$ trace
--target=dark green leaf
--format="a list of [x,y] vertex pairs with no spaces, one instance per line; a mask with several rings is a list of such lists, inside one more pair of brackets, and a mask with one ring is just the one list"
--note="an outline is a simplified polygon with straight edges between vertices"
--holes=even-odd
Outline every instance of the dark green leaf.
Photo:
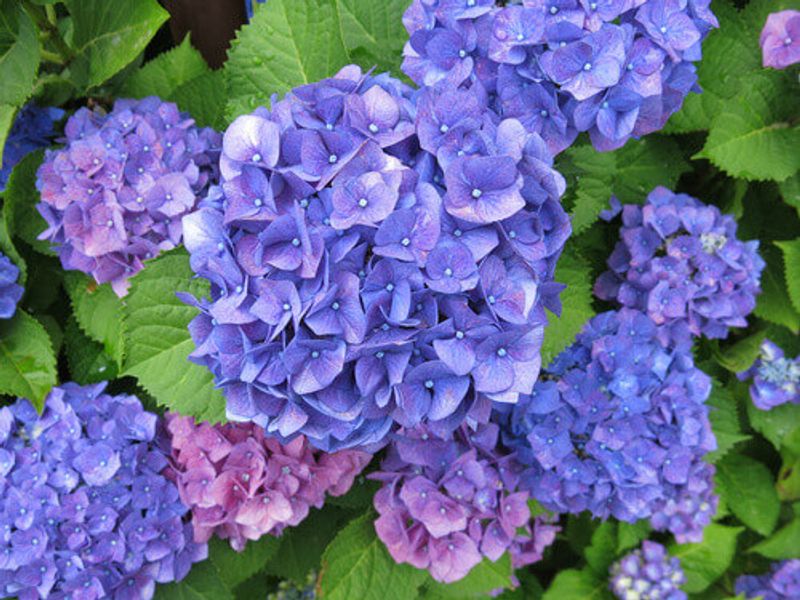
[[716,480],[728,507],[745,525],[765,536],[769,535],[777,523],[780,510],[780,502],[775,489],[775,483],[769,470],[761,463],[747,456],[739,454],[729,454],[717,464]]
[[225,110],[227,94],[225,77],[223,71],[212,71],[191,80],[178,87],[170,97],[181,109],[188,112],[195,120],[198,125],[211,127],[220,131],[226,129]]
[[402,16],[409,4],[409,0],[384,0],[377,2],[366,0],[337,0],[342,31],[345,45],[353,58],[366,70],[377,66],[378,72],[387,71],[399,75],[403,47],[408,35],[403,25]]
[[142,98],[153,95],[165,99],[169,98],[179,87],[195,78],[211,72],[199,52],[192,47],[188,34],[179,46],[167,52],[161,54],[147,63],[125,80],[118,94],[123,97]]
[[760,410],[749,400],[747,407],[750,423],[753,428],[769,440],[776,449],[781,449],[788,440],[795,437],[800,429],[800,405],[791,403],[777,406],[768,411]]
[[614,521],[603,521],[595,530],[591,539],[591,544],[585,549],[585,557],[588,564],[592,571],[601,579],[608,574],[608,570],[615,558],[617,546],[618,546],[617,525]]
[[572,569],[568,569],[559,572],[543,596],[541,600],[564,600],[568,599],[595,600],[608,599],[612,598],[608,585],[607,578],[598,578],[591,571],[585,570],[581,571]]
[[[0,105],[21,106],[29,97],[32,92],[40,58],[40,48],[34,23],[17,0],[0,0],[0,83]],[[0,150],[0,161],[3,154]],[[0,123],[0,131],[3,129]]]
[[87,336],[102,345],[108,357],[115,361],[118,369],[122,367],[124,352],[124,308],[122,300],[115,294],[109,284],[98,285],[93,279],[79,272],[68,272],[65,277],[65,285],[73,307],[75,317],[78,324]]
[[776,242],[776,245],[783,251],[784,272],[787,285],[787,289],[789,297],[796,311],[800,312],[800,238],[790,241]]
[[748,551],[753,552],[774,560],[779,560],[800,558],[800,518],[796,518],[787,525],[779,530],[768,539],[752,547]]
[[682,567],[687,577],[687,581],[683,588],[686,592],[693,593],[702,592],[718,579],[726,570],[730,564],[735,554],[738,536],[744,529],[740,527],[731,527],[712,523],[705,528],[702,542],[695,544],[670,545],[670,553],[680,559]]
[[424,596],[425,600],[434,600],[478,598],[484,598],[492,591],[511,587],[512,565],[508,554],[505,554],[495,562],[485,559],[471,570],[468,575],[459,581],[448,584],[443,584],[430,579],[426,585]]
[[155,600],[233,600],[234,596],[231,591],[225,584],[218,569],[209,559],[194,565],[185,579],[179,582],[156,586]]
[[56,359],[48,333],[38,321],[18,308],[12,319],[0,320],[0,394],[28,398],[38,410],[42,409],[46,395],[57,382]]
[[709,418],[717,443],[717,449],[706,455],[706,460],[713,463],[725,456],[735,445],[751,438],[742,432],[737,403],[735,398],[729,389],[721,385],[718,381],[714,381],[710,397],[706,404],[710,407]]
[[107,355],[102,345],[86,336],[73,317],[67,323],[65,331],[65,352],[71,376],[71,380],[83,385],[106,381],[115,377],[117,373],[117,366],[112,358]]
[[13,170],[4,195],[4,214],[9,232],[14,237],[24,241],[40,253],[53,256],[55,255],[48,241],[38,240],[38,236],[47,228],[47,224],[36,208],[40,200],[40,196],[36,186],[36,173],[43,160],[44,152],[40,150],[29,154],[18,163]]
[[232,549],[228,541],[213,537],[209,544],[209,559],[216,567],[221,578],[228,588],[232,588],[243,582],[263,569],[268,561],[274,557],[281,545],[280,539],[270,535],[266,535],[257,541],[249,541],[242,552],[237,552]]

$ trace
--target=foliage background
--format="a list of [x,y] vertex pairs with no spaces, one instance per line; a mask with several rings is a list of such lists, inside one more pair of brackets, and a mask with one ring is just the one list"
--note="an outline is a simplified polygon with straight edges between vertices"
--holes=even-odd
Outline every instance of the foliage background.
[[[591,285],[616,241],[616,227],[597,221],[612,194],[629,203],[641,203],[652,186],[665,185],[699,198],[737,216],[741,239],[759,239],[767,265],[752,325],[721,342],[703,341],[696,345],[696,360],[714,379],[712,423],[720,448],[708,458],[716,464],[720,510],[701,543],[668,546],[682,561],[692,599],[730,599],[736,575],[765,571],[770,561],[800,556],[800,405],[785,405],[766,413],[755,409],[735,373],[750,366],[765,335],[794,355],[800,353],[800,120],[798,69],[781,72],[762,69],[758,37],[768,12],[800,6],[799,0],[712,0],[722,27],[708,36],[699,72],[703,95],[692,95],[663,131],[611,153],[599,154],[584,141],[557,157],[557,166],[569,180],[564,202],[572,214],[574,233],[558,266],[557,280],[566,283],[562,318],[553,316],[545,336],[545,363],[569,344],[586,320],[606,307],[591,296]],[[0,152],[17,110],[29,100],[70,110],[86,104],[108,107],[114,98],[157,95],[175,102],[202,124],[223,130],[231,120],[295,86],[329,76],[350,62],[398,74],[406,35],[400,18],[409,0],[269,0],[237,34],[223,68],[212,72],[187,40],[164,52],[164,25],[169,15],[153,0],[0,0]],[[14,169],[0,208],[0,249],[20,266],[27,291],[21,309],[12,321],[0,321],[0,401],[23,395],[40,404],[51,386],[60,381],[94,382],[109,379],[111,392],[134,392],[153,410],[171,409],[212,421],[224,419],[224,400],[207,371],[185,361],[193,346],[186,328],[195,311],[175,298],[175,290],[203,294],[205,283],[191,278],[187,255],[181,248],[161,256],[135,277],[130,295],[121,302],[107,286],[97,286],[81,273],[63,273],[53,252],[35,238],[45,225],[36,211],[35,173],[44,153],[31,154]],[[184,582],[158,588],[157,597],[181,599],[261,598],[283,578],[303,583],[310,569],[318,571],[317,590],[321,598],[401,600],[481,597],[498,588],[508,588],[501,598],[606,598],[608,565],[650,534],[647,524],[602,523],[583,516],[562,518],[563,531],[543,561],[517,574],[521,586],[512,582],[509,558],[480,564],[465,580],[451,585],[437,584],[424,572],[393,562],[374,533],[371,499],[375,486],[361,478],[348,496],[334,500],[279,538],[266,537],[238,555],[220,540],[211,544],[210,560],[196,566]]]

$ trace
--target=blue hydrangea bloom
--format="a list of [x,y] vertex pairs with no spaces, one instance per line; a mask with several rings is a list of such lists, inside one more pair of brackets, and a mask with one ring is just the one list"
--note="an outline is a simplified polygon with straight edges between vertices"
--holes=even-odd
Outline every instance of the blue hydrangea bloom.
[[710,378],[694,366],[689,345],[671,346],[663,342],[657,325],[641,312],[626,308],[597,315],[585,327],[575,344],[559,355],[536,385],[532,394],[498,416],[504,428],[504,442],[517,451],[519,460],[529,466],[522,479],[533,496],[551,511],[576,513],[588,510],[599,518],[613,517],[630,522],[648,517],[655,528],[669,530],[681,541],[697,541],[717,508],[712,483],[713,467],[702,460],[706,453],[716,448],[705,402],[710,392]]
[[686,600],[688,596],[680,588],[687,580],[677,557],[670,557],[665,547],[655,542],[645,540],[640,548],[628,554],[610,568],[610,588],[614,595],[621,600]]
[[27,154],[39,148],[46,147],[51,144],[56,134],[55,123],[63,117],[64,111],[57,108],[43,108],[31,103],[22,108],[17,115],[5,143],[3,154],[2,167],[0,171],[0,192],[4,191],[14,166],[20,162]]
[[760,277],[765,265],[758,253],[759,241],[740,241],[736,236],[737,225],[733,216],[720,214],[720,210],[685,194],[677,194],[659,186],[650,193],[644,205],[627,205],[622,208],[622,224],[619,241],[608,261],[609,270],[598,278],[594,289],[597,297],[646,312],[658,325],[665,324],[670,336],[682,338],[692,335],[713,338],[726,338],[730,327],[743,327],[747,325],[746,317],[754,310],[760,289]]
[[0,408],[0,520],[0,597],[28,600],[47,597],[64,598],[136,600],[153,596],[155,584],[183,579],[193,563],[206,557],[207,546],[194,543],[190,524],[184,518],[188,509],[180,502],[177,486],[167,477],[169,442],[156,415],[145,411],[137,397],[104,395],[105,384],[83,387],[70,383],[52,390],[40,416],[29,401],[21,399],[11,406]]
[[754,365],[748,370],[737,375],[740,380],[752,379],[753,383],[750,387],[750,395],[755,406],[762,410],[769,410],[779,405],[787,403],[800,404],[800,356],[790,359],[785,357],[782,349],[766,338],[761,345],[760,354]]
[[506,117],[518,118],[526,127],[540,134],[554,154],[570,146],[580,132],[587,132],[598,150],[611,150],[622,146],[626,141],[661,129],[690,91],[699,91],[694,63],[701,58],[701,44],[707,33],[719,24],[710,9],[709,0],[414,0],[403,18],[410,37],[405,47],[403,70],[416,84],[430,86],[442,81],[461,87],[480,87],[489,95],[492,108]]
[[0,319],[9,319],[14,315],[17,305],[23,294],[23,287],[17,284],[20,273],[19,269],[15,266],[7,256],[0,252]]
[[211,191],[200,210],[184,219],[185,242],[194,271],[211,282],[211,299],[194,301],[202,312],[189,326],[197,348],[190,358],[212,370],[227,399],[228,418],[254,421],[284,440],[303,434],[325,451],[382,443],[391,427],[424,424],[444,437],[464,422],[487,422],[493,401],[511,403],[531,391],[538,374],[546,305],[557,311],[559,286],[552,281],[555,264],[571,228],[559,200],[565,186],[540,135],[527,132],[517,120],[502,120],[487,108],[485,96],[443,85],[417,93],[388,75],[364,75],[358,67],[346,67],[334,78],[298,88],[271,107],[237,118],[225,133],[221,160],[222,186]]
[[735,583],[735,593],[743,595],[746,599],[777,600],[791,600],[800,598],[800,560],[794,559],[773,563],[770,572],[759,576],[749,575],[740,576]]

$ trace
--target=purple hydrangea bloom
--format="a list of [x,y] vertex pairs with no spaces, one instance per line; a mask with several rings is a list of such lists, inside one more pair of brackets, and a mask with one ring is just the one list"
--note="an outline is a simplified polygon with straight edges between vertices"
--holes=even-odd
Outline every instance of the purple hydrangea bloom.
[[351,65],[331,79],[297,88],[269,110],[261,108],[234,121],[224,135],[221,163],[222,186],[212,190],[199,211],[184,218],[185,241],[194,271],[211,282],[211,299],[190,300],[202,310],[190,327],[197,348],[190,359],[211,369],[227,397],[227,414],[234,421],[253,421],[284,441],[303,433],[312,444],[326,451],[381,444],[392,427],[428,424],[432,432],[445,438],[464,421],[487,422],[493,401],[511,403],[530,391],[538,375],[545,306],[557,311],[559,286],[552,281],[556,262],[571,229],[559,199],[565,186],[540,135],[528,133],[516,119],[502,120],[487,108],[485,96],[443,85],[416,93],[388,75],[372,76]]
[[793,64],[800,62],[800,10],[784,10],[769,15],[760,36],[760,43],[763,59],[763,66],[778,69],[783,69]]
[[699,91],[694,63],[701,58],[701,40],[719,23],[709,8],[710,0],[517,0],[414,0],[403,19],[410,36],[404,51],[403,71],[419,85],[430,86],[443,82],[464,88],[477,87],[487,94],[489,106],[499,114],[519,120],[526,128],[540,134],[554,155],[572,144],[579,132],[588,132],[596,149],[603,151],[619,148],[629,139],[660,130],[690,91]]
[[180,112],[175,104],[152,97],[142,100],[118,100],[108,115],[82,108],[69,119],[65,129],[67,146],[48,153],[38,172],[37,186],[43,200],[37,207],[49,225],[39,238],[49,240],[58,248],[63,268],[90,273],[99,284],[109,282],[121,297],[128,291],[128,278],[143,268],[143,261],[179,244],[182,236],[181,217],[193,210],[199,197],[218,177],[217,159],[221,142],[220,134],[208,128],[198,128],[187,114]]
[[644,600],[686,600],[689,596],[679,588],[687,581],[677,557],[670,557],[665,547],[655,542],[645,540],[640,548],[628,554],[610,568],[610,589],[619,600],[639,599]]
[[20,272],[7,256],[0,252],[0,319],[8,319],[12,317],[16,311],[17,305],[22,297],[24,290],[17,282],[19,278]]
[[195,540],[206,542],[214,535],[227,539],[235,550],[242,551],[248,540],[256,540],[267,534],[280,535],[286,527],[297,525],[307,517],[312,506],[321,508],[327,495],[340,496],[348,492],[357,476],[373,457],[369,453],[353,450],[345,450],[331,454],[315,451],[301,435],[285,445],[265,436],[264,429],[251,423],[218,425],[196,424],[191,417],[182,417],[174,413],[167,416],[167,425],[171,435],[172,461],[181,498],[186,506],[191,508]]
[[598,297],[646,312],[658,325],[667,324],[670,335],[681,338],[688,334],[713,338],[727,337],[729,327],[743,327],[747,325],[746,317],[754,310],[759,289],[760,276],[765,264],[758,254],[758,241],[741,242],[736,236],[737,223],[732,216],[722,215],[717,208],[684,194],[677,194],[659,186],[650,193],[645,205],[624,205],[619,241],[608,261],[609,270],[598,278],[594,289]]
[[30,102],[18,112],[4,145],[2,164],[0,170],[0,192],[4,191],[14,166],[20,162],[27,154],[37,149],[49,146],[56,134],[55,125],[64,115],[64,111],[57,108],[41,108]]
[[755,406],[762,410],[769,410],[782,404],[791,403],[800,404],[800,356],[790,359],[786,358],[782,349],[766,338],[762,343],[759,357],[750,369],[737,375],[740,380],[754,379],[750,389],[750,394]]
[[711,486],[714,468],[702,461],[705,454],[716,448],[705,402],[711,390],[710,378],[695,367],[688,344],[676,347],[665,344],[656,324],[641,312],[626,308],[598,315],[588,322],[575,344],[562,353],[547,370],[547,377],[536,384],[533,394],[497,415],[504,428],[504,442],[518,453],[519,460],[528,466],[522,477],[523,486],[545,507],[556,512],[578,513],[587,510],[599,518],[613,517],[628,522],[649,518],[656,529],[668,529],[680,540],[697,540],[717,507]]
[[509,550],[515,569],[541,560],[544,549],[552,543],[559,528],[548,518],[531,519],[527,493],[518,489],[520,466],[511,455],[499,455],[496,450],[499,430],[495,424],[486,424],[474,430],[462,425],[448,440],[439,439],[422,426],[400,431],[394,436],[380,471],[369,476],[384,483],[373,499],[374,505],[380,516],[375,523],[376,531],[395,561],[428,570],[436,581],[448,583],[461,579],[485,557],[494,562]]
[[745,599],[778,600],[791,600],[800,597],[800,560],[794,559],[773,563],[770,572],[759,576],[747,575],[740,576],[735,583],[735,593],[744,595]]
[[145,411],[136,396],[110,396],[103,393],[105,384],[83,387],[70,383],[52,390],[40,416],[29,401],[22,399],[12,406],[0,408],[0,494],[3,498],[0,516],[3,532],[0,538],[0,597],[17,597],[24,600],[49,597],[112,598],[119,599],[152,598],[156,583],[165,583],[182,579],[194,563],[207,557],[207,546],[193,541],[190,523],[183,521],[188,509],[181,503],[176,485],[168,477],[168,440],[156,415]]

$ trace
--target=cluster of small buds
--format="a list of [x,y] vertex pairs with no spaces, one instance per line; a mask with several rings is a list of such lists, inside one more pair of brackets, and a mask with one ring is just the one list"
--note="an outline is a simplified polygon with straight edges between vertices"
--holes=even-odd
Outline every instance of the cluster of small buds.
[[402,430],[395,435],[379,471],[369,476],[384,483],[373,499],[374,505],[380,515],[375,524],[376,531],[395,561],[428,570],[435,580],[447,583],[461,579],[485,557],[496,562],[507,550],[511,555],[514,567],[518,568],[540,560],[545,548],[554,541],[558,528],[545,518],[532,519],[528,505],[529,494],[518,490],[520,467],[511,455],[502,456],[497,453],[498,427],[488,423],[473,431],[463,425],[446,441],[430,435],[425,427]]
[[153,597],[155,585],[183,579],[193,563],[206,558],[207,546],[193,542],[191,527],[183,518],[188,509],[181,503],[176,485],[164,475],[168,467],[167,440],[156,415],[145,411],[136,396],[110,396],[103,393],[105,384],[83,387],[70,383],[51,390],[41,416],[27,399],[0,409],[0,528],[0,597],[27,600],[50,597],[55,598],[140,600]]
[[763,66],[778,69],[784,69],[800,61],[800,10],[785,10],[769,14],[760,36],[760,44],[762,51]]
[[701,42],[709,31],[719,25],[706,0],[414,0],[403,19],[411,38],[405,46],[403,71],[419,85],[430,86],[442,81],[461,87],[481,87],[490,97],[491,106],[499,115],[519,119],[528,129],[541,135],[554,155],[572,144],[579,132],[588,132],[595,147],[604,151],[621,147],[631,136],[641,136],[661,129],[690,91],[699,91],[694,63],[701,58]]
[[56,134],[55,125],[64,116],[64,111],[56,108],[42,108],[31,103],[22,108],[17,115],[5,143],[0,171],[0,192],[4,191],[13,168],[30,152],[51,145]]
[[371,460],[371,455],[360,451],[346,450],[331,454],[313,450],[302,435],[285,445],[265,436],[264,428],[251,423],[218,425],[196,424],[191,417],[183,417],[173,413],[167,415],[167,427],[172,437],[172,463],[179,492],[184,504],[191,508],[195,539],[206,543],[213,535],[229,540],[235,550],[242,551],[248,540],[256,540],[267,534],[279,535],[287,527],[297,525],[306,518],[311,507],[322,508],[326,495],[341,496],[349,490],[355,478]]
[[57,247],[63,267],[91,274],[98,283],[110,282],[119,296],[128,292],[128,278],[143,268],[143,261],[180,244],[182,232],[181,217],[193,210],[200,196],[217,178],[220,135],[209,128],[198,128],[187,114],[180,112],[175,104],[152,97],[141,100],[117,100],[108,115],[82,107],[66,123],[66,148],[48,152],[38,172],[37,184],[42,202],[37,206],[49,226],[39,237],[49,240]]
[[0,319],[10,319],[16,311],[17,305],[22,297],[24,290],[17,282],[19,278],[20,272],[7,256],[0,252]]
[[640,549],[634,550],[612,566],[610,570],[610,588],[614,595],[621,600],[686,600],[689,596],[679,588],[687,581],[677,557],[670,557],[664,546],[646,539]]
[[694,366],[689,346],[673,347],[662,342],[658,326],[643,314],[628,308],[597,315],[587,324],[574,345],[563,352],[548,369],[531,396],[497,416],[503,427],[504,443],[517,452],[518,459],[528,467],[521,476],[522,486],[549,511],[575,513],[587,510],[599,518],[614,517],[627,523],[648,517],[656,528],[669,530],[684,540],[698,540],[716,505],[712,485],[713,467],[702,462],[705,454],[716,448],[705,402],[711,390],[711,379]]
[[310,571],[301,585],[293,581],[285,580],[280,581],[275,592],[270,592],[267,596],[267,600],[313,600],[317,598],[316,591],[318,576],[316,571]]
[[785,357],[782,349],[766,338],[761,344],[760,355],[752,367],[748,370],[738,374],[740,380],[753,380],[750,390],[750,395],[755,406],[762,410],[769,410],[777,406],[788,403],[800,404],[800,356],[790,359]]
[[283,441],[304,434],[314,446],[327,451],[356,447],[372,449],[384,443],[391,429],[426,424],[443,439],[464,422],[487,422],[493,401],[510,403],[531,390],[539,371],[546,306],[557,312],[560,286],[552,281],[555,263],[570,232],[569,219],[558,201],[566,186],[541,138],[514,120],[501,120],[473,90],[438,87],[414,95],[409,87],[386,75],[372,76],[351,65],[332,78],[297,88],[284,99],[235,120],[224,134],[221,162],[222,187],[212,190],[198,211],[184,218],[185,241],[194,271],[211,282],[211,299],[185,299],[202,310],[189,327],[197,348],[190,358],[210,369],[226,394],[229,419],[255,422]]
[[[658,186],[648,196],[644,205],[626,205],[622,208],[622,223],[619,241],[608,261],[609,270],[598,278],[594,290],[597,296],[646,313],[656,324],[668,326],[664,330],[676,343],[700,335],[710,338],[726,338],[730,327],[747,326],[746,317],[753,311],[760,288],[760,277],[765,264],[758,253],[758,241],[741,242],[736,236],[737,223],[731,215],[721,215],[719,210],[685,194],[677,194]],[[620,205],[612,198],[614,208],[609,217],[619,210]]]
[[747,600],[797,600],[800,596],[800,560],[794,559],[773,564],[770,572],[759,576],[749,575],[740,576],[735,583],[735,594],[744,596]]

